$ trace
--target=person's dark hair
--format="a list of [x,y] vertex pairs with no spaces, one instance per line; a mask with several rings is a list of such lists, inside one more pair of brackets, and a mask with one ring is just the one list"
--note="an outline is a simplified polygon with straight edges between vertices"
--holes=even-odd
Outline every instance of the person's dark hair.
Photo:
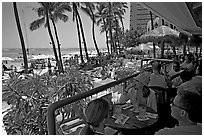
[[192,79],[193,75],[193,73],[189,71],[184,70],[184,71],[180,73],[180,76],[182,80],[182,84],[183,83]]
[[180,67],[180,63],[177,61],[172,62],[177,65],[179,67]]
[[150,95],[150,89],[146,86],[144,85],[142,89],[143,97],[146,98]]
[[158,70],[160,73],[161,68],[161,64],[157,61],[154,61],[152,64],[152,69],[154,70]]
[[179,71],[180,69],[180,63],[178,61],[174,61],[173,63],[174,65],[175,63],[178,68]]
[[183,91],[181,95],[180,93],[180,103],[184,109],[188,112],[189,119],[194,122],[202,123],[202,96],[201,96],[198,94],[194,92],[188,91]]
[[90,135],[94,134],[94,132],[91,128],[90,126],[94,127],[98,127],[101,122],[106,118],[107,118],[109,111],[109,104],[106,100],[102,98],[98,98],[98,99],[93,100],[89,102],[85,110],[85,115],[87,123],[85,127],[83,129],[81,133],[82,134],[86,135]]

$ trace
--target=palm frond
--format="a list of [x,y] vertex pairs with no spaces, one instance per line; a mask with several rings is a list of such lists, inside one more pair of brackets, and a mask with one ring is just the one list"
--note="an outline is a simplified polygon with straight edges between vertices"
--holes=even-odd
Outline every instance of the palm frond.
[[30,30],[33,31],[41,27],[44,23],[45,22],[45,18],[44,17],[42,18],[32,22],[30,25]]
[[56,15],[56,18],[58,18],[64,22],[67,22],[69,18],[67,15],[59,13],[54,14]]
[[92,16],[90,10],[87,8],[81,7],[81,10],[86,14],[92,19]]
[[44,7],[41,7],[37,9],[37,12],[39,17],[44,16],[45,16],[46,11]]

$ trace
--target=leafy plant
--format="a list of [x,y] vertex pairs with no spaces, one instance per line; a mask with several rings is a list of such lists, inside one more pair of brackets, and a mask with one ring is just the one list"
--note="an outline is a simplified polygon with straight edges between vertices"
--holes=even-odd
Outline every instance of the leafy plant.
[[[59,76],[49,76],[47,73],[40,76],[38,75],[30,76],[32,75],[25,75],[23,76],[15,73],[11,73],[9,81],[3,86],[3,100],[7,102],[11,107],[5,112],[5,116],[3,117],[3,121],[7,134],[11,135],[15,134],[28,135],[44,134],[48,134],[47,127],[47,107],[51,104],[57,101],[74,95],[78,93],[90,90],[92,87],[91,77],[80,72],[79,72],[77,68],[71,67],[73,68],[66,69],[64,74],[60,74]],[[79,115],[78,111],[74,108],[81,108],[87,103],[83,100],[70,105],[66,106],[57,110],[55,115],[62,114],[63,116],[63,121],[65,118],[70,118]]]

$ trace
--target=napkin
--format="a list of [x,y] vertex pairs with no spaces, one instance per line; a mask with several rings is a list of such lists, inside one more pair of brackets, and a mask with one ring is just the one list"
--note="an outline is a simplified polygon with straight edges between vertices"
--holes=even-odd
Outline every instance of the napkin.
[[129,118],[130,117],[123,114],[122,114],[118,116],[115,122],[115,123],[124,125],[125,123]]

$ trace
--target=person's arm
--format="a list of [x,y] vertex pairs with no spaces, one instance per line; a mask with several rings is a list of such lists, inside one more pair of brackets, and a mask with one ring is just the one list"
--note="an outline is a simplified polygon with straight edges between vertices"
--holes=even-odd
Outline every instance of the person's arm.
[[120,103],[126,103],[129,99],[130,101],[130,99],[132,95],[132,90],[135,90],[133,89],[135,88],[131,87],[128,86],[122,94],[119,100]]

